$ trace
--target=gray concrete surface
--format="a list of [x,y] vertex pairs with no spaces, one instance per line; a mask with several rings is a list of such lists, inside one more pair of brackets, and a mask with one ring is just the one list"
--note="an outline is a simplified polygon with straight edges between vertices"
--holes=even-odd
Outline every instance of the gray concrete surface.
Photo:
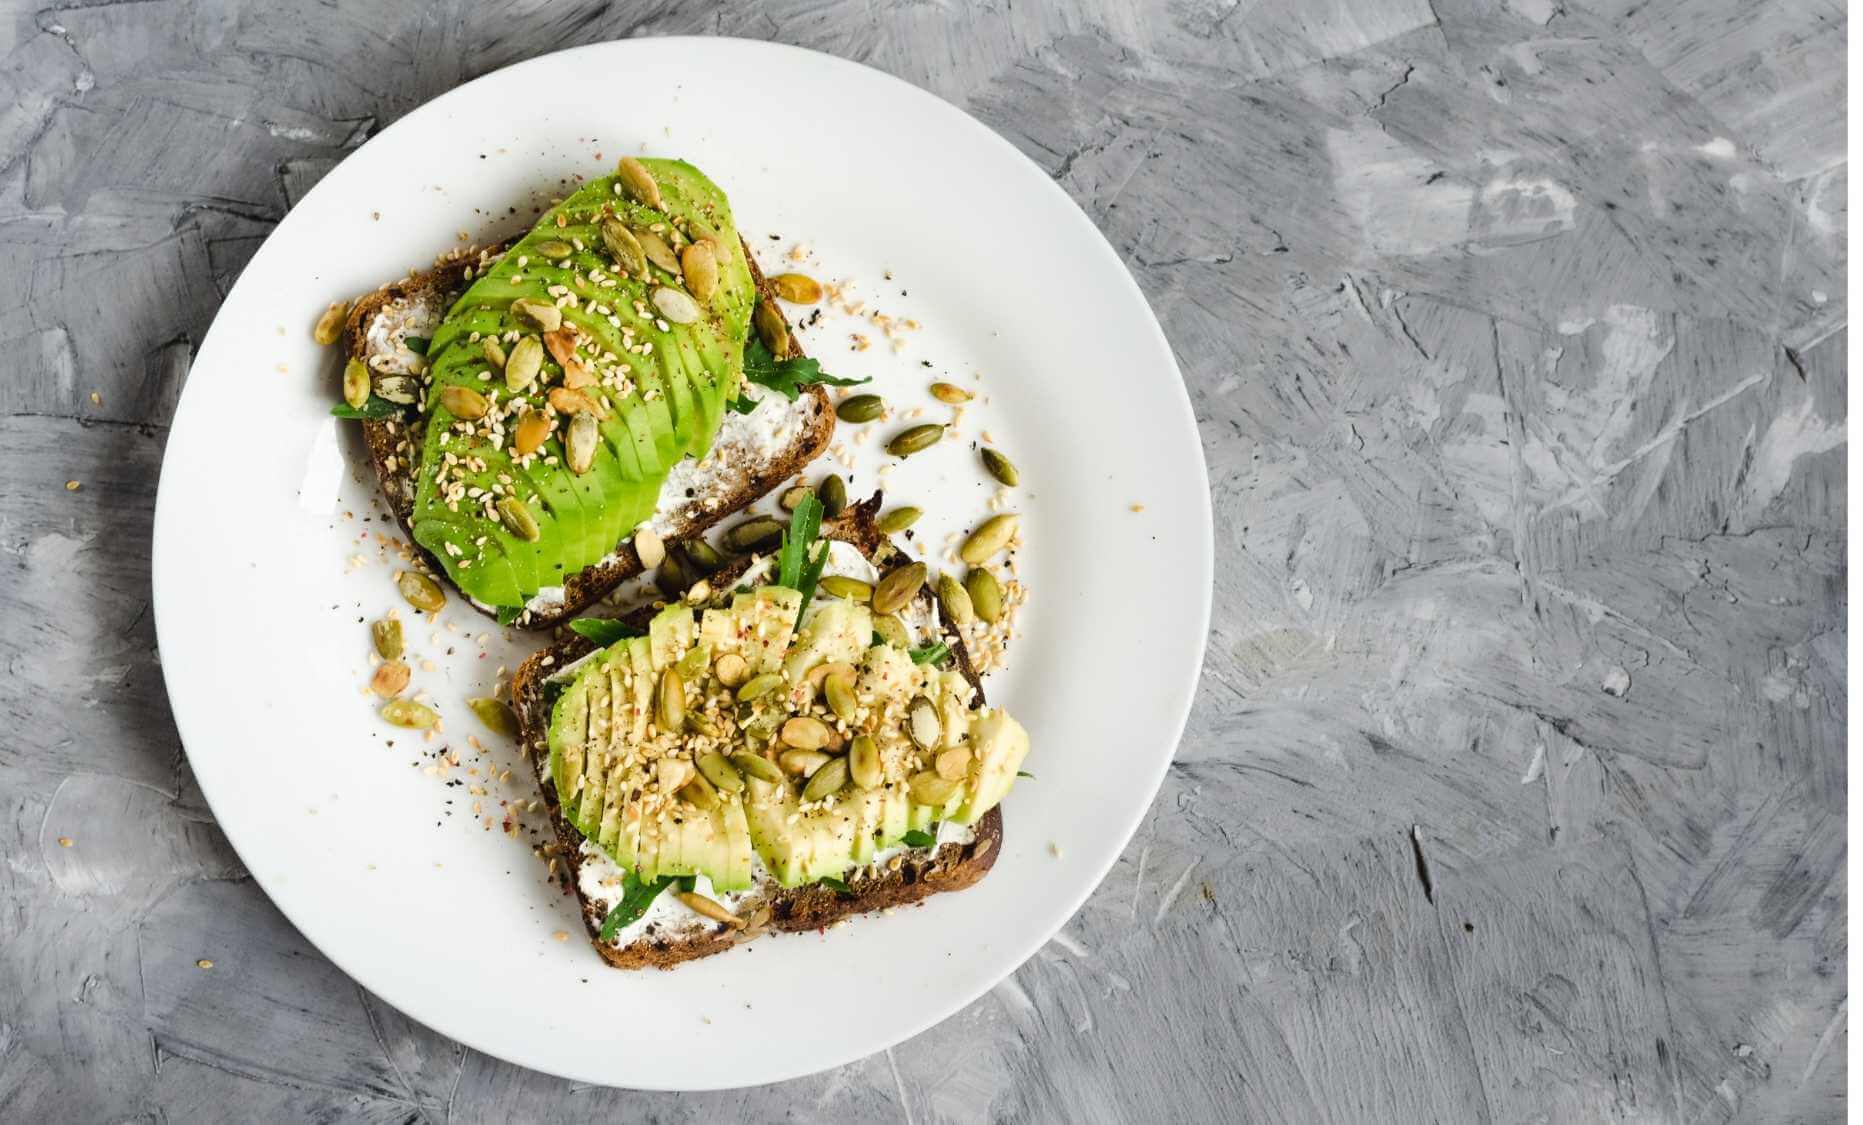
[[[0,1120],[215,1120],[1820,1121],[1844,1114],[1846,1015],[1844,5],[1813,0],[1062,0],[1050,4],[865,2],[408,4],[235,0],[56,4],[0,0],[0,341],[0,654],[0,831]],[[1219,523],[1215,625],[1201,692],[1176,764],[1138,838],[1064,936],[959,1017],[897,1049],[818,1077],[741,1093],[685,1097],[575,1088],[447,1043],[360,990],[297,936],[242,871],[193,785],[165,703],[149,611],[148,552],[155,472],[191,354],[240,268],[296,197],[373,131],[464,79],[560,46],[677,31],[780,39],[869,62],[965,106],[1047,169],[1104,229],[1149,296],[1180,358],[1202,429]],[[193,965],[208,937],[230,950],[210,972]]]

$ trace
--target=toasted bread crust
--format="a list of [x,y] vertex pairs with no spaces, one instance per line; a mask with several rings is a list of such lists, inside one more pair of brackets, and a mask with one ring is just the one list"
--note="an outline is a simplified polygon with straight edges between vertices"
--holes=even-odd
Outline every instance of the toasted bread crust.
[[[567,885],[575,895],[592,944],[604,961],[617,968],[670,968],[683,962],[723,951],[762,932],[738,931],[722,924],[686,930],[674,937],[646,937],[622,946],[600,940],[603,913],[581,893],[578,876],[582,836],[562,815],[550,773],[544,685],[552,672],[594,650],[596,645],[572,633],[525,661],[512,678],[512,698],[520,719],[520,744],[531,763],[551,819]],[[862,869],[848,878],[851,894],[816,884],[792,888],[774,887],[740,905],[741,916],[748,917],[768,909],[767,929],[790,932],[821,929],[851,916],[918,902],[933,894],[968,888],[989,871],[1001,849],[1003,822],[999,806],[977,821],[973,840],[967,844],[947,843],[927,855],[885,870]],[[878,494],[823,525],[822,535],[850,542],[881,566],[899,553],[873,523],[882,499]],[[949,622],[942,622],[958,668],[982,698],[982,686],[959,636]],[[754,560],[743,557],[711,576],[715,588],[727,588]],[[648,605],[627,616],[630,622],[643,629],[657,610]],[[935,605],[931,593],[921,590],[920,597]]]
[[[824,451],[832,437],[837,418],[824,388],[815,384],[804,389],[817,402],[811,423],[785,448],[764,463],[744,466],[745,475],[739,487],[727,497],[694,497],[673,515],[674,533],[664,539],[670,545],[701,535],[719,522],[743,510],[798,473]],[[463,255],[383,286],[355,301],[345,325],[346,355],[362,359],[366,354],[369,324],[394,301],[431,295],[457,295],[467,285],[467,272],[481,261],[477,255]],[[409,543],[436,578],[447,577],[441,562],[414,541],[412,527],[414,480],[406,457],[397,453],[406,423],[399,419],[368,420],[361,423],[369,459],[391,508]],[[518,629],[546,629],[564,623],[604,598],[610,591],[644,570],[630,540],[617,544],[613,560],[591,566],[565,578],[563,603],[552,609],[531,611],[517,622]],[[775,291],[745,243],[744,251],[761,298],[775,302]],[[802,355],[793,333],[787,355]]]

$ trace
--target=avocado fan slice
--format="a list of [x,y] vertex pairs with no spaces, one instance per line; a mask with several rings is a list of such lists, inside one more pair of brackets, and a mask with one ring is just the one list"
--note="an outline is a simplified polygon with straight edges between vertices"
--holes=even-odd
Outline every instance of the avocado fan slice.
[[[735,388],[756,293],[722,191],[683,161],[643,160],[659,184],[662,206],[652,210],[621,195],[612,176],[590,181],[548,212],[535,228],[473,280],[435,331],[429,346],[428,424],[415,469],[414,537],[424,545],[451,543],[460,555],[441,549],[434,554],[463,593],[488,606],[511,607],[602,559],[634,527],[654,513],[668,470],[686,456],[703,456],[714,438],[727,388]],[[564,374],[552,357],[534,382],[514,389],[485,356],[485,339],[495,337],[508,358],[522,337],[540,335],[539,320],[526,309],[541,309],[576,332],[600,381],[578,389],[606,415],[601,427],[605,448],[578,481],[558,454],[557,463],[516,465],[508,440],[497,441],[495,420],[514,423],[518,401],[543,410]],[[604,220],[661,229],[675,242],[710,236],[719,248],[719,287],[692,324],[672,324],[657,315],[652,293],[677,281],[655,267],[633,277],[609,255],[600,233]],[[476,503],[461,502],[461,490],[494,488],[523,500],[538,528],[535,539],[521,538]],[[467,399],[463,420],[447,407],[459,402],[459,387],[488,403],[488,414]],[[457,420],[464,429],[446,437]]]

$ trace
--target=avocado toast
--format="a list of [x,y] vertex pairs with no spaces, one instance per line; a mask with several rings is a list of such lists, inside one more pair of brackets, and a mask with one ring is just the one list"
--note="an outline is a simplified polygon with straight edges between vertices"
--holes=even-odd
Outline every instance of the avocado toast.
[[504,248],[454,258],[357,301],[345,322],[347,415],[362,418],[369,456],[397,519],[433,571],[445,575],[479,608],[519,627],[544,628],[567,620],[658,560],[665,545],[687,540],[752,503],[819,455],[833,434],[834,415],[819,384],[796,378],[774,390],[745,377],[748,363],[758,372],[805,361],[719,190],[694,168],[679,161],[629,158],[617,174],[588,182],[546,212],[532,231]]
[[[777,559],[750,557],[712,575],[707,589],[663,609],[645,608],[626,621],[638,635],[604,647],[575,634],[526,661],[512,680],[522,748],[532,762],[555,828],[558,858],[598,953],[616,968],[665,967],[722,950],[767,930],[799,931],[971,885],[993,866],[1003,836],[999,802],[1014,782],[1029,740],[1012,718],[988,707],[961,641],[910,562],[874,527],[877,496],[823,526],[824,546],[811,558],[806,500]],[[873,584],[856,577],[816,590],[824,565],[830,575],[849,570],[889,576]]]

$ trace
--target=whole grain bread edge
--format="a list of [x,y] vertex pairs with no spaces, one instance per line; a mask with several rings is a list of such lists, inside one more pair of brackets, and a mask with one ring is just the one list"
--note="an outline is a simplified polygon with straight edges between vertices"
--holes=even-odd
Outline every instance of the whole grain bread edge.
[[[701,535],[721,521],[741,511],[802,470],[828,446],[837,420],[824,388],[814,384],[804,389],[817,402],[812,421],[789,445],[761,464],[746,465],[742,483],[730,494],[708,505],[711,497],[694,497],[674,514],[675,533],[664,540],[670,546]],[[344,342],[347,358],[365,357],[369,323],[392,301],[434,293],[457,294],[467,285],[467,271],[482,264],[485,255],[461,255],[375,290],[354,302],[346,322]],[[447,574],[437,558],[414,542],[412,526],[414,482],[409,461],[398,449],[406,422],[393,418],[364,421],[362,427],[369,458],[389,505],[413,549],[433,576],[444,580]],[[614,559],[604,564],[593,565],[565,578],[563,602],[556,609],[532,611],[517,621],[517,628],[547,629],[572,619],[644,569],[629,539],[617,545]],[[757,264],[748,244],[743,247],[760,297],[775,302],[774,288]],[[792,333],[785,358],[803,354]],[[485,254],[498,253],[503,247],[492,247]]]
[[[925,853],[907,853],[906,861],[894,870],[859,869],[848,876],[849,894],[816,883],[794,888],[775,887],[740,904],[738,916],[748,918],[769,910],[765,925],[738,930],[723,923],[693,927],[671,937],[644,937],[621,947],[599,938],[604,915],[581,893],[578,877],[581,835],[562,815],[548,763],[547,730],[549,713],[543,686],[554,672],[594,650],[596,646],[578,635],[570,634],[524,662],[512,679],[512,700],[520,720],[520,743],[535,772],[551,821],[567,888],[574,894],[591,941],[602,958],[615,968],[667,968],[724,950],[769,930],[792,932],[824,928],[847,917],[921,901],[932,894],[969,888],[991,869],[1001,848],[1003,823],[1000,805],[979,820],[970,843],[948,843]],[[877,494],[822,525],[823,536],[849,542],[883,569],[901,555],[874,524],[882,497]],[[938,612],[957,667],[984,701],[981,683],[959,634]],[[755,556],[737,560],[711,577],[715,589],[727,589],[755,560]],[[656,610],[648,605],[627,616],[630,623],[644,630]],[[919,595],[935,608],[936,600],[927,589]]]

